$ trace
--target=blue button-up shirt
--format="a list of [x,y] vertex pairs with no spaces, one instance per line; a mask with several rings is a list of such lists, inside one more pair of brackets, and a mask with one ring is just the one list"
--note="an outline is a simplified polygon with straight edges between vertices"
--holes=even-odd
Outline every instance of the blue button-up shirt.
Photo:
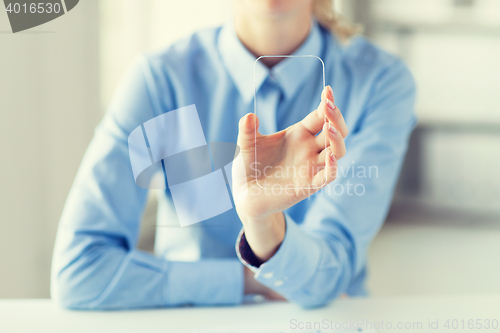
[[[285,211],[286,231],[283,243],[272,258],[258,267],[251,261],[251,252],[241,232],[241,223],[234,209],[192,226],[180,228],[169,189],[158,192],[158,222],[154,255],[138,250],[139,225],[149,191],[135,185],[126,141],[131,131],[153,117],[195,103],[207,142],[236,142],[239,118],[254,110],[254,88],[257,95],[257,111],[263,132],[272,132],[283,129],[301,120],[319,104],[323,83],[322,68],[317,58],[286,58],[270,70],[259,62],[254,69],[255,58],[240,42],[231,24],[197,33],[160,52],[142,56],[123,79],[84,157],[61,218],[54,253],[52,275],[52,296],[65,307],[101,309],[175,306],[187,304],[206,305],[242,303],[244,296],[243,264],[248,265],[255,273],[255,278],[291,301],[307,307],[323,305],[340,294],[363,295],[368,247],[384,221],[407,147],[408,139],[415,123],[414,109],[415,87],[411,74],[401,60],[382,51],[360,36],[352,39],[348,45],[343,45],[327,31],[314,22],[309,36],[294,54],[319,56],[324,62],[326,81],[333,88],[336,104],[343,114],[350,132],[345,140],[347,153],[339,162],[337,179],[321,191]],[[166,140],[174,140],[180,134],[165,133]]]

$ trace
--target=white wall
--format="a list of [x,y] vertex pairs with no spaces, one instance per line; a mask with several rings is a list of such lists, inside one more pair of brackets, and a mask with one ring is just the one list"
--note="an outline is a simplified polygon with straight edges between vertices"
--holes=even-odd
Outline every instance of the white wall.
[[169,1],[161,0],[100,0],[101,22],[101,73],[102,83],[101,90],[103,107],[107,106],[118,81],[134,59],[140,52],[159,50],[184,37],[189,35],[198,30],[222,24],[231,18],[231,0],[213,0],[209,1],[197,0]]
[[5,10],[0,10],[0,153],[1,159],[0,170],[0,298],[15,297],[49,297],[50,262],[57,224],[68,192],[83,154],[93,133],[93,129],[101,115],[99,100],[98,1],[80,1],[77,7],[67,14],[51,22],[24,32],[12,35]]
[[416,79],[418,91],[417,113],[420,123],[409,151],[405,175],[409,177],[412,189],[397,198],[400,203],[392,207],[393,219],[385,224],[370,250],[370,285],[374,295],[387,295],[473,293],[499,293],[500,262],[497,257],[500,250],[500,181],[498,174],[500,163],[500,60],[500,0],[457,1],[447,0],[372,0],[372,39],[381,46],[402,56],[408,63]]

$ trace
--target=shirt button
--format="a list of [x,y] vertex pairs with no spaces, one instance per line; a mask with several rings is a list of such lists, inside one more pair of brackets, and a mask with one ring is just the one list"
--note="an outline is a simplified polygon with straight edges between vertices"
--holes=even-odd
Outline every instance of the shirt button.
[[274,286],[278,287],[284,284],[284,281],[282,280],[278,280],[274,282]]
[[266,273],[262,276],[267,279],[268,279],[272,278],[274,274],[272,273],[274,272],[268,272],[270,273]]

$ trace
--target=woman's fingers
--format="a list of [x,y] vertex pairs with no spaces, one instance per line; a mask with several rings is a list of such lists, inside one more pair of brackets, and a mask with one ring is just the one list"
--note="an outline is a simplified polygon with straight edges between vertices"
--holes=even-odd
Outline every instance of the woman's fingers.
[[316,164],[318,167],[318,171],[322,169],[325,165],[326,161],[326,155],[328,150],[326,149],[324,149],[317,155]]
[[330,123],[325,123],[323,129],[321,133],[315,137],[315,141],[318,148],[318,150],[323,150],[327,147],[331,147],[337,159],[341,158],[346,154],[346,149],[344,139],[339,131]]
[[326,125],[327,129],[327,138],[330,142],[330,147],[335,155],[335,156],[337,160],[343,157],[346,153],[346,149],[344,139],[342,135],[339,130],[337,130],[332,124],[328,124]]
[[326,96],[327,91],[327,87],[324,87],[322,94],[322,99],[320,104],[317,109],[308,114],[300,123],[313,135],[316,135],[320,131],[325,121],[327,104],[326,106],[326,99],[323,97]]
[[316,188],[322,188],[328,184],[336,178],[337,170],[337,161],[331,147],[324,150],[325,167],[315,174],[312,181],[312,186]]
[[325,96],[324,102],[326,105],[325,114],[330,123],[332,123],[335,127],[335,128],[339,130],[341,134],[344,139],[348,134],[348,129],[342,114],[338,108],[335,104],[335,100],[334,98],[333,91],[330,86],[327,86],[327,91],[324,96]]
[[328,135],[327,131],[328,129],[328,123],[324,123],[322,129],[322,131],[316,136],[314,138],[318,151],[322,151],[323,150],[330,145],[330,143],[327,139]]
[[322,127],[325,122],[325,118],[335,126],[339,130],[343,137],[347,137],[348,131],[347,126],[341,113],[339,109],[335,106],[334,101],[333,92],[330,86],[324,88],[322,95],[322,99],[320,104],[317,109],[312,112],[305,117],[301,122],[301,123],[312,135],[316,135],[322,128]]

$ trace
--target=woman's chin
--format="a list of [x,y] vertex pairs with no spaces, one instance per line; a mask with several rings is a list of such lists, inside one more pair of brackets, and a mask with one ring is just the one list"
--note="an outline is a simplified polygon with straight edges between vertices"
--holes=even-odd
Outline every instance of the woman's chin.
[[244,2],[246,7],[253,10],[257,12],[261,15],[268,16],[283,16],[294,12],[300,9],[311,2],[311,0],[239,0]]

